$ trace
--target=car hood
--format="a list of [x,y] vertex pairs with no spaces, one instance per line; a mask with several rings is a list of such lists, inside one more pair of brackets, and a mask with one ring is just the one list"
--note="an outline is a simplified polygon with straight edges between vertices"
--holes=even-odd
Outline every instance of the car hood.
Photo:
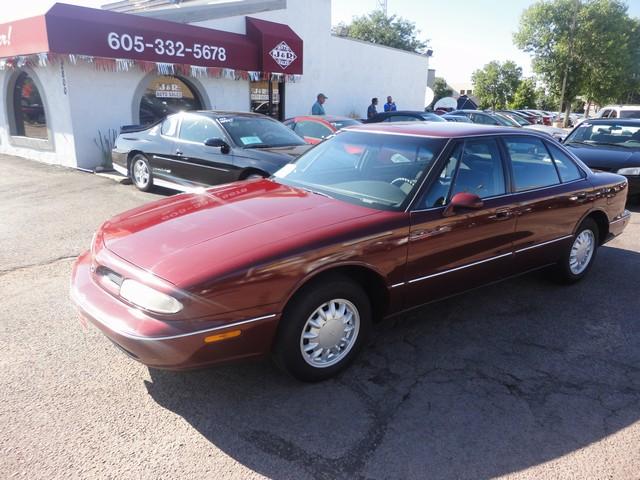
[[566,144],[565,146],[588,166],[592,168],[610,169],[615,170],[626,167],[640,166],[640,150],[633,150],[622,147],[606,146],[594,146],[586,145]]
[[268,166],[269,173],[273,173],[284,165],[295,159],[311,148],[311,145],[303,144],[305,145],[300,145],[281,147],[260,148],[248,149],[241,149],[238,155],[243,157],[265,162]]
[[[100,231],[106,248],[125,260],[164,279],[177,285],[186,286],[197,279],[204,269],[210,274],[222,274],[243,264],[250,265],[260,260],[260,253],[268,245],[276,245],[292,238],[300,238],[302,247],[304,237],[314,231],[383,212],[351,204],[267,180],[253,180],[214,187],[201,193],[182,194],[145,205],[117,216],[105,223]],[[274,248],[269,248],[269,253],[274,255]]]

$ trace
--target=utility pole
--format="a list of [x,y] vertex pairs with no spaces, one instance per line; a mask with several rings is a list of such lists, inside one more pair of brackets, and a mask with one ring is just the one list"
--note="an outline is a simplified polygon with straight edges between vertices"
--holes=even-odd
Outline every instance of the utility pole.
[[[569,47],[568,58],[566,62],[565,70],[562,85],[559,111],[563,113],[563,106],[570,64],[573,59],[573,52],[576,24],[579,11],[581,4],[580,0],[576,0],[575,9],[573,13],[572,23],[570,29]],[[569,105],[565,112],[565,117],[563,121],[563,127],[566,128],[569,122],[569,115],[571,106]]]
[[385,16],[387,16],[387,0],[376,0],[376,8],[384,13]]

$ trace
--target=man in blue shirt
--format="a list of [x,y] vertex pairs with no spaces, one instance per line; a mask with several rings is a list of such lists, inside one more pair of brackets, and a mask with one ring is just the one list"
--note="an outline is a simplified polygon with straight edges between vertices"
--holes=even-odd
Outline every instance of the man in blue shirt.
[[317,95],[317,100],[313,105],[311,111],[312,115],[326,115],[323,105],[328,97],[322,93],[321,93]]
[[393,101],[392,97],[390,96],[387,97],[387,102],[384,106],[384,111],[386,112],[393,111],[397,111],[397,109],[396,105]]

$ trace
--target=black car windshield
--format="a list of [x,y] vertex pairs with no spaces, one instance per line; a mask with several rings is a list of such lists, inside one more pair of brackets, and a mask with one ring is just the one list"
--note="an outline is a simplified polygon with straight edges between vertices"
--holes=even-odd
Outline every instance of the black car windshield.
[[237,145],[244,148],[260,148],[279,147],[301,145],[305,145],[304,141],[289,128],[281,123],[266,117],[252,116],[219,117],[218,120]]
[[565,141],[566,144],[581,144],[614,146],[633,149],[640,149],[640,121],[631,123],[617,122],[615,119],[607,122],[593,122],[586,121],[581,124],[569,135]]
[[302,188],[349,202],[383,210],[400,210],[405,208],[415,190],[445,144],[446,139],[437,139],[352,131],[346,130],[320,144],[274,174],[275,180],[281,183]]
[[344,118],[346,119],[335,119],[330,121],[331,125],[338,130],[351,126],[358,125],[362,122],[359,121],[354,119]]
[[529,122],[523,118],[518,116],[517,115],[506,112],[499,112],[501,116],[510,120],[520,126],[530,125],[530,122]]

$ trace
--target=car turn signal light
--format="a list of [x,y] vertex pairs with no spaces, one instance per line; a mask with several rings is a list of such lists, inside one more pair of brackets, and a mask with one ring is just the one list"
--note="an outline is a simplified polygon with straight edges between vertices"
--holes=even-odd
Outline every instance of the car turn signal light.
[[241,330],[234,330],[232,331],[226,332],[219,334],[214,335],[205,337],[204,342],[207,343],[212,343],[236,337],[241,335]]

